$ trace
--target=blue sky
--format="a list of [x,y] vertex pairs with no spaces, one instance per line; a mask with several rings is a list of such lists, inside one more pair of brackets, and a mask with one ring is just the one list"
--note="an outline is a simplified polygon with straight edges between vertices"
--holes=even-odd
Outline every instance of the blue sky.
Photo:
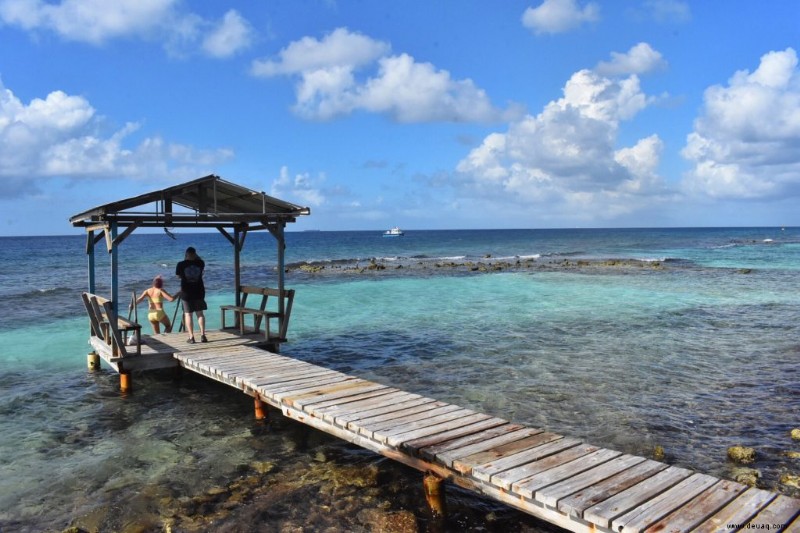
[[69,216],[93,206],[212,174],[312,209],[293,229],[382,229],[399,224],[403,229],[800,225],[800,2],[743,0],[541,1],[252,1],[209,2],[169,0],[0,0],[0,235],[70,234]]

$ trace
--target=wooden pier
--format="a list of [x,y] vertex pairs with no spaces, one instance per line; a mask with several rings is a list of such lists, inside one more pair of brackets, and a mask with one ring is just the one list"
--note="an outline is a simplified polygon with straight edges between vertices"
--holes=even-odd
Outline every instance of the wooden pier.
[[[566,529],[577,532],[699,531],[703,532],[749,530],[800,531],[800,500],[588,444],[579,440],[523,425],[300,361],[263,349],[267,346],[276,351],[285,340],[294,291],[284,288],[285,226],[311,210],[209,175],[186,183],[105,204],[74,215],[69,222],[86,230],[88,292],[82,295],[90,323],[90,368],[97,368],[101,358],[119,374],[122,391],[132,390],[131,372],[179,366],[232,386],[253,397],[256,417],[265,417],[267,404],[281,411],[285,416],[422,471],[426,496],[433,515],[444,515],[443,482],[449,482],[494,499]],[[221,308],[223,326],[226,310],[232,314],[233,326],[230,330],[208,332],[208,343],[187,344],[185,334],[161,334],[142,339],[140,324],[120,317],[119,277],[120,245],[138,228],[174,228],[216,229],[232,246],[233,286],[232,303]],[[241,254],[247,234],[264,230],[275,238],[277,256],[275,272],[277,289],[256,288],[241,284]],[[95,246],[104,238],[110,258],[111,274],[109,298],[101,298],[95,294]],[[263,298],[258,308],[245,306],[248,294]],[[277,298],[277,309],[267,309],[266,297]],[[275,336],[271,334],[269,319],[276,319]],[[244,326],[247,317],[253,320],[252,330]],[[130,350],[126,343],[131,335],[136,340]],[[263,321],[264,335],[257,331]]]
[[280,410],[285,416],[412,467],[425,474],[425,488],[433,513],[443,512],[442,483],[446,481],[504,503],[563,528],[574,532],[695,531],[707,532],[764,529],[772,531],[800,531],[800,500],[643,458],[593,446],[573,438],[530,427],[325,368],[258,348],[258,336],[239,335],[237,331],[212,331],[208,343],[186,344],[184,334],[164,334],[146,338],[140,355],[113,358],[110,351],[99,354],[118,371],[176,365],[228,385],[254,397],[256,416],[263,416],[265,404]]

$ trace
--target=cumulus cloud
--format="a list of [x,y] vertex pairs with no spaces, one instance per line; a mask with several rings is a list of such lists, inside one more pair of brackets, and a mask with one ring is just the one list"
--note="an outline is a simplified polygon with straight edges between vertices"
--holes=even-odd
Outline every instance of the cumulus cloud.
[[107,135],[101,134],[96,111],[85,98],[56,91],[25,104],[0,82],[0,178],[4,183],[3,193],[6,198],[22,196],[37,191],[39,183],[49,178],[90,179],[123,178],[154,179],[195,177],[210,166],[230,158],[233,154],[228,150],[198,150],[188,146],[165,142],[159,138],[147,138],[136,147],[127,147],[125,142],[131,133],[139,129],[139,125],[131,123]]
[[203,42],[203,49],[210,55],[214,57],[223,58],[228,57],[250,46],[254,35],[254,31],[250,24],[235,10],[229,10],[223,17],[221,22],[207,35]]
[[584,7],[580,7],[576,0],[545,0],[542,4],[536,8],[530,7],[525,10],[522,17],[523,25],[538,34],[543,33],[562,33],[576,28],[586,22],[593,22],[599,20],[599,6],[593,2],[587,3]]
[[727,85],[715,85],[705,89],[702,113],[695,121],[693,132],[689,134],[682,155],[693,164],[693,168],[685,177],[683,183],[685,190],[693,194],[718,198],[774,198],[800,195],[800,76],[797,53],[793,48],[780,51],[772,51],[762,56],[758,68],[752,73],[746,70],[736,72],[728,81]]
[[353,113],[360,110],[388,115],[398,122],[425,122],[436,121],[473,122],[492,121],[517,110],[502,111],[493,106],[485,92],[468,79],[454,80],[448,71],[440,69],[429,63],[420,63],[408,54],[390,55],[390,44],[339,27],[321,39],[305,37],[288,45],[273,58],[253,61],[251,73],[258,77],[291,76],[298,78],[294,111],[306,119],[326,120]]
[[291,43],[277,54],[277,59],[255,60],[252,66],[252,73],[257,76],[269,77],[279,75],[303,74],[316,71],[341,68],[351,71],[370,64],[390,51],[390,44],[372,39],[356,32],[351,32],[345,28],[338,28],[320,40],[308,36]]
[[323,189],[323,185],[326,179],[324,173],[315,178],[308,173],[303,173],[292,176],[289,171],[288,167],[284,166],[280,170],[280,175],[272,182],[270,195],[280,198],[294,198],[298,202],[311,207],[317,207],[326,203],[326,195]]
[[612,76],[634,74],[641,74],[656,70],[662,69],[666,67],[666,62],[660,53],[655,50],[647,43],[642,42],[634,46],[626,53],[611,52],[611,61],[599,63],[594,70],[602,75],[608,76]]
[[48,2],[41,0],[0,0],[0,22],[30,31],[51,31],[67,40],[99,45],[116,38],[143,38],[163,41],[170,52],[199,49],[214,57],[227,57],[250,45],[253,35],[253,30],[244,18],[234,10],[228,11],[219,22],[207,20],[195,14],[182,11],[180,0],[115,0],[111,2],[104,0],[62,0],[58,2]]
[[[632,118],[653,100],[641,91],[639,78],[634,74],[622,79],[612,79],[588,69],[575,72],[565,85],[562,98],[551,102],[536,116],[530,115],[511,123],[506,133],[491,133],[456,166],[462,190],[471,196],[526,207],[542,217],[579,216],[608,219],[629,213],[634,205],[640,207],[648,203],[646,197],[653,201],[666,192],[663,180],[657,172],[663,145],[657,134],[650,136],[629,147],[616,148],[621,122]],[[630,202],[633,195],[640,197],[637,202]]]
[[129,36],[149,31],[160,21],[171,17],[177,0],[120,0],[113,2],[107,2],[103,0],[63,0],[59,3],[50,3],[39,0],[3,0],[0,4],[0,17],[6,24],[17,25],[27,30],[44,29],[53,31],[66,39],[98,44],[112,38]]

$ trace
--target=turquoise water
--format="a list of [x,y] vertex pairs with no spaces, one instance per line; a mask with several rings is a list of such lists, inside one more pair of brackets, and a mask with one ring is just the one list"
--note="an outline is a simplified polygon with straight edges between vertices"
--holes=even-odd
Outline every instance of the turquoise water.
[[[764,487],[797,496],[778,478],[800,467],[782,453],[797,448],[787,434],[800,424],[800,292],[800,228],[737,228],[733,229],[412,231],[401,239],[382,239],[379,232],[321,232],[288,234],[287,285],[298,290],[285,354],[529,425],[542,427],[625,452],[649,457],[656,444],[665,447],[668,462],[726,478],[735,473],[725,457],[728,445],[755,446]],[[72,524],[99,530],[208,530],[253,531],[306,527],[312,530],[368,531],[366,511],[410,511],[426,524],[419,474],[277,417],[267,427],[252,421],[252,400],[234,390],[187,374],[177,382],[169,372],[134,376],[135,393],[120,397],[116,374],[86,372],[87,328],[79,298],[86,279],[83,236],[0,240],[0,447],[0,531],[58,531]],[[174,264],[190,244],[206,259],[210,310],[231,301],[232,253],[220,234],[182,234],[174,241],[163,235],[132,235],[121,248],[123,295],[145,289],[155,274],[164,274],[168,290],[175,290]],[[449,487],[452,510],[448,531],[551,530],[532,519]],[[269,235],[250,235],[243,260],[245,283],[275,285],[274,252]],[[483,273],[429,266],[444,262],[514,261],[531,257],[539,267]],[[635,268],[559,268],[563,260],[644,260]],[[372,258],[394,267],[375,273],[331,272],[334,265],[367,264]],[[99,293],[106,283],[108,257],[97,254]],[[327,267],[320,275],[295,269],[306,262]],[[219,326],[219,313],[211,311],[208,327]],[[354,483],[363,472],[374,472],[374,479]]]

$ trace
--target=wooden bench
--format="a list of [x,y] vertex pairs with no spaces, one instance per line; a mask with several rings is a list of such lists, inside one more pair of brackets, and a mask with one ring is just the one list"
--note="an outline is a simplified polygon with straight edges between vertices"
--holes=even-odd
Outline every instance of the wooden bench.
[[93,336],[99,338],[108,345],[112,356],[124,357],[130,355],[126,348],[126,341],[129,334],[133,334],[136,348],[136,355],[141,355],[141,325],[137,323],[118,316],[114,313],[111,300],[90,293],[84,292],[82,296],[83,302],[89,316]]
[[[294,297],[294,290],[284,290],[282,296],[284,300],[284,308],[283,312],[268,309],[268,301],[270,297],[274,299],[280,298],[281,294],[278,289],[249,286],[240,286],[238,290],[240,305],[221,305],[221,329],[226,329],[226,312],[231,312],[234,317],[234,328],[238,328],[240,334],[243,335],[249,331],[245,324],[248,315],[253,317],[253,325],[252,332],[258,334],[260,330],[262,321],[264,322],[264,333],[266,341],[279,343],[286,342],[286,334]],[[255,298],[261,297],[258,306],[247,306],[248,297],[252,295]],[[270,319],[278,319],[278,331],[275,335],[271,330]]]

